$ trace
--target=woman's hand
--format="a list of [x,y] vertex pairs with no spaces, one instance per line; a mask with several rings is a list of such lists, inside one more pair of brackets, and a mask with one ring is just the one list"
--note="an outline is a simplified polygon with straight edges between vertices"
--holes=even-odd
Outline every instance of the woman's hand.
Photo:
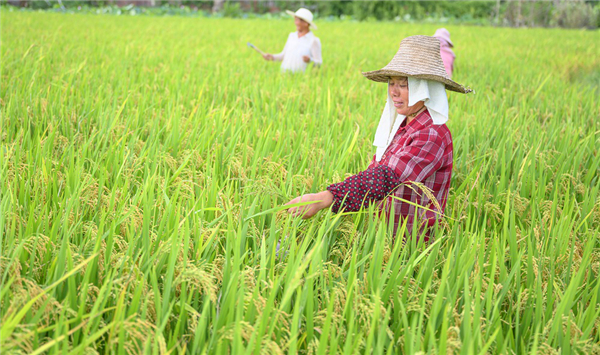
[[303,56],[303,60],[305,63],[309,63],[310,61],[310,57],[308,56]]
[[263,58],[268,61],[273,61],[273,59],[274,59],[272,54],[263,54]]
[[307,194],[297,197],[286,204],[287,205],[294,204],[302,202],[316,202],[307,205],[289,208],[287,212],[295,217],[301,216],[304,220],[313,217],[316,213],[325,208],[328,208],[333,202],[333,196],[328,190],[313,194]]

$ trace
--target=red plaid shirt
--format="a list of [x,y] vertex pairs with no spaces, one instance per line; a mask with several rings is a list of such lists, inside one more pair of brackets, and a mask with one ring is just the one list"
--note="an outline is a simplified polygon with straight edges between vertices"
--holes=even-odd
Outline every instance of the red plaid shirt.
[[[409,234],[416,223],[419,232],[426,227],[432,227],[444,211],[449,190],[453,163],[453,148],[451,134],[446,125],[434,125],[427,109],[408,124],[401,126],[379,162],[374,157],[367,170],[348,178],[343,182],[331,185],[327,189],[334,195],[333,211],[337,212],[341,209],[348,211],[358,211],[364,204],[379,203],[381,209],[387,213],[394,211],[396,231],[399,224],[406,220]],[[399,200],[397,198],[425,207],[427,210]],[[431,193],[425,193],[415,182],[428,189]],[[439,205],[430,199],[430,195],[434,196]],[[424,238],[428,240],[428,233]]]

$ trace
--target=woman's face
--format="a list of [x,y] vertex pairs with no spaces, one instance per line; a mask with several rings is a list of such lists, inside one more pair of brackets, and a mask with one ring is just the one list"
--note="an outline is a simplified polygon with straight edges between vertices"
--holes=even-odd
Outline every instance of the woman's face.
[[309,30],[309,23],[303,20],[298,17],[294,17],[294,21],[297,29],[299,32],[308,32]]
[[398,114],[406,116],[418,111],[423,107],[424,103],[421,100],[412,106],[408,106],[409,98],[408,79],[405,77],[390,77],[388,84],[388,93],[393,102],[395,108]]

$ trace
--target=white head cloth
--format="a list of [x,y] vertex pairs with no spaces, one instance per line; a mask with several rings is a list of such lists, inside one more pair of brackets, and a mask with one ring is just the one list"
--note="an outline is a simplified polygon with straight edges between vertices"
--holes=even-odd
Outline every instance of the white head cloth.
[[[429,112],[434,125],[440,125],[445,124],[448,120],[448,103],[447,96],[444,84],[434,81],[408,77],[409,100],[408,105],[413,107],[418,101],[423,101]],[[388,93],[388,96],[375,136],[373,145],[377,147],[376,152],[376,161],[380,161],[387,148],[391,143],[395,134],[405,119],[404,115],[397,114],[396,109],[391,98]]]

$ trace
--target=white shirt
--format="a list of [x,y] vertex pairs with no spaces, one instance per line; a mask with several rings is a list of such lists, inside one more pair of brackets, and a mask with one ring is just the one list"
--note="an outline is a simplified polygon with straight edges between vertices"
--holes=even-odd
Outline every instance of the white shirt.
[[302,37],[298,38],[298,32],[290,33],[283,50],[281,53],[272,55],[275,61],[282,61],[281,70],[294,72],[306,70],[308,63],[303,62],[303,56],[309,56],[311,62],[318,66],[322,64],[321,49],[321,44],[319,39],[310,31]]

